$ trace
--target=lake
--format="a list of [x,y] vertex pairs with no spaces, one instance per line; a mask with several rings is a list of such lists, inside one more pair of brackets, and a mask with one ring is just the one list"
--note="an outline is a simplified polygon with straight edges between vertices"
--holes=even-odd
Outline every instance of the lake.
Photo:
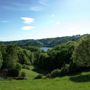
[[48,52],[48,49],[52,48],[50,47],[42,47],[40,48],[46,52],[47,50]]

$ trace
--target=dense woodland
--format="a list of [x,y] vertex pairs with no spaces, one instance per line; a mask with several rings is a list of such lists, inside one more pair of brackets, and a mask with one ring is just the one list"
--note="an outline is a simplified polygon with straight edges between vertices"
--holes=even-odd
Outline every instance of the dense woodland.
[[[32,66],[34,71],[41,73],[35,78],[41,78],[44,76],[47,78],[61,77],[62,76],[69,75],[73,75],[79,73],[83,71],[89,71],[90,69],[90,35],[88,34],[86,35],[81,35],[83,36],[78,35],[70,37],[53,38],[51,39],[33,40],[14,41],[12,42],[1,42],[0,47],[0,77],[7,79],[7,78],[20,79],[24,79],[26,78],[25,73],[26,72],[22,72],[22,69],[30,69],[30,66]],[[46,52],[45,51],[40,49],[41,46],[45,46],[52,47],[54,48],[50,49]]]

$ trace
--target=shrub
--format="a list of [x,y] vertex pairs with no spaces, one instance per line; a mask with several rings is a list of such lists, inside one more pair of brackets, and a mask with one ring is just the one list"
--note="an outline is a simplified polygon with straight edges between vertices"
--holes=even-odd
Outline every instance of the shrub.
[[21,75],[20,77],[25,78],[26,77],[26,73],[23,71],[22,70]]
[[54,70],[48,75],[50,78],[59,77],[61,74],[61,70],[60,69],[56,69]]
[[29,65],[25,65],[24,63],[23,68],[29,70],[30,70],[30,66]]
[[72,62],[71,64],[70,62],[69,71],[68,75],[69,73],[69,75],[73,74],[77,74],[78,68],[79,68],[76,64]]
[[10,69],[12,70],[8,70],[8,74],[6,74],[10,77],[18,77],[19,75],[19,71],[16,69]]
[[16,66],[16,68],[19,72],[21,70],[22,66],[21,64],[17,63]]
[[44,75],[40,74],[38,75],[33,79],[42,79],[44,77],[42,76]]
[[9,69],[7,73],[8,76],[11,77],[18,77],[20,73],[22,67],[21,64],[17,63],[15,68],[13,69]]
[[69,69],[70,65],[69,64],[65,64],[61,69],[61,76],[64,76],[69,73]]
[[23,71],[22,71],[19,77],[15,78],[18,80],[25,80],[26,78],[26,73]]

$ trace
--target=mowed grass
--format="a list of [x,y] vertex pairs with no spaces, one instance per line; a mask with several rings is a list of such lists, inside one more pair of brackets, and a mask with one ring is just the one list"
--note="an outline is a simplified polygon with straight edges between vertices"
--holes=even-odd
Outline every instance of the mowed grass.
[[71,76],[67,76],[59,78],[51,79],[44,79],[36,80],[32,79],[36,76],[37,73],[29,70],[26,70],[28,78],[30,74],[30,76],[32,77],[27,80],[8,80],[0,81],[0,90],[90,90],[90,72],[86,72],[79,75]]

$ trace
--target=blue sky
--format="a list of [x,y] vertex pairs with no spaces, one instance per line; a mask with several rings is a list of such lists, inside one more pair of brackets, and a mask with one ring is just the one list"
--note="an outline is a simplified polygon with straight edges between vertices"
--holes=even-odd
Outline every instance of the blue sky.
[[20,40],[25,39],[37,39],[44,38],[57,37],[73,35],[79,34],[83,34],[90,33],[90,0],[0,0],[0,41]]

